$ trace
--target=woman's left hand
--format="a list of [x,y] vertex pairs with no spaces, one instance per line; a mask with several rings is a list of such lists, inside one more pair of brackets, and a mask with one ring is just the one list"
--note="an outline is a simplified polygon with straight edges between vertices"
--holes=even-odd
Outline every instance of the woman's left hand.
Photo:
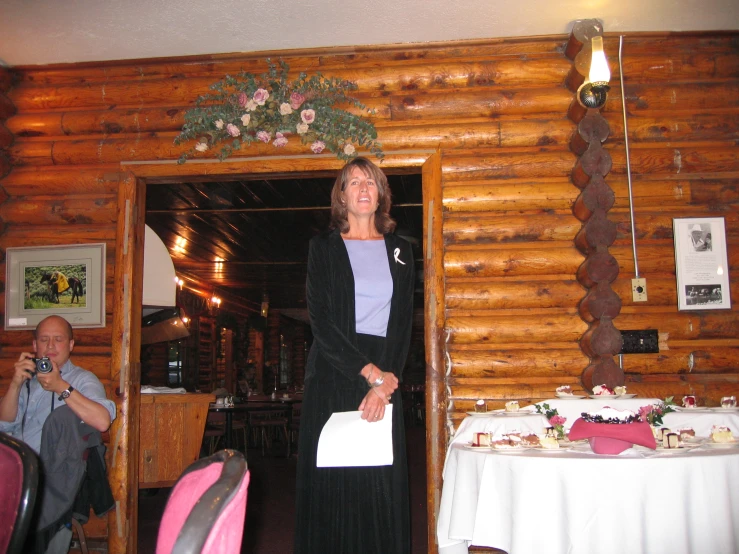
[[371,422],[381,421],[384,417],[385,411],[385,406],[389,404],[389,400],[380,396],[375,391],[378,389],[370,389],[365,396],[358,408],[362,413],[361,418]]

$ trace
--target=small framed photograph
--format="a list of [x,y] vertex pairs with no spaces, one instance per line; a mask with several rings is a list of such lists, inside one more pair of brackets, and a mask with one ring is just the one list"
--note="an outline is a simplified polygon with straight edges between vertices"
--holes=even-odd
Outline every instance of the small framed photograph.
[[731,305],[727,250],[724,218],[673,218],[673,226],[675,250],[678,310],[688,310],[730,309]]
[[105,273],[106,243],[10,248],[6,248],[6,299],[5,330],[25,329],[34,328],[41,320],[50,315],[58,315],[65,318],[74,327],[105,327]]

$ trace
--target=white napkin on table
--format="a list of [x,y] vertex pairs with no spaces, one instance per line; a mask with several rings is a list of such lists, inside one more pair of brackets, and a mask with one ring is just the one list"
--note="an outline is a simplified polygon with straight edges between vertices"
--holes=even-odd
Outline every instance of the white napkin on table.
[[361,419],[361,411],[355,411],[334,413],[325,425],[319,438],[316,467],[347,467],[392,465],[393,461],[392,434],[392,404],[385,406],[385,415],[381,421],[370,423],[365,420]]

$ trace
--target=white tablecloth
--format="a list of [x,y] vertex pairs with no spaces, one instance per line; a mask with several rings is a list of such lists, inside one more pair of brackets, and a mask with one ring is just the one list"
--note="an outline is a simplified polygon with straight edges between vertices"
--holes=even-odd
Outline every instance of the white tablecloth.
[[696,449],[686,453],[661,453],[631,449],[618,456],[601,456],[588,452],[569,452],[551,453],[534,449],[512,455],[491,451],[472,451],[456,443],[448,450],[437,530],[441,554],[467,554],[469,544],[500,548],[511,554],[563,553],[572,554],[734,554],[739,553],[739,449]]

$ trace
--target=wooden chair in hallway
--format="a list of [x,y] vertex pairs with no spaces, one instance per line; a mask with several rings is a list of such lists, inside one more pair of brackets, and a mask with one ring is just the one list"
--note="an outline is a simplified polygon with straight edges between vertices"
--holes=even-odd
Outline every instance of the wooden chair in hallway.
[[265,447],[271,450],[272,441],[276,438],[278,430],[281,430],[285,440],[288,458],[291,454],[290,437],[288,426],[288,418],[285,410],[266,410],[262,411],[252,411],[249,415],[249,426],[255,440],[258,438],[263,457],[265,453]]
[[203,436],[203,440],[208,442],[208,455],[213,455],[217,448],[221,440],[225,436],[226,414],[219,412],[209,412],[207,417],[206,424]]

